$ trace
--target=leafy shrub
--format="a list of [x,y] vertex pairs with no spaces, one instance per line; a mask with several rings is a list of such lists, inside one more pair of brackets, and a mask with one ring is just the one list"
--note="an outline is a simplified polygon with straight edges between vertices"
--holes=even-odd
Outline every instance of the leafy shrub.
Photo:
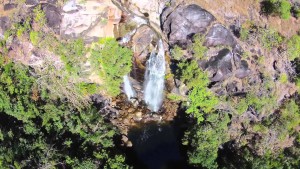
[[39,41],[39,33],[36,31],[31,31],[30,34],[30,39],[31,43],[35,46],[37,46]]
[[262,11],[267,14],[272,14],[281,15],[279,16],[283,19],[289,19],[291,15],[291,5],[289,1],[287,0],[267,0],[262,2]]
[[281,0],[280,5],[280,12],[279,12],[282,19],[289,19],[291,15],[290,10],[291,12],[291,5],[289,1],[287,0]]
[[131,69],[132,63],[131,59],[132,57],[132,51],[127,48],[119,46],[118,42],[112,38],[102,38],[99,42],[94,44],[91,54],[90,61],[93,66],[94,70],[98,71],[100,76],[104,81],[104,88],[109,95],[114,96],[118,95],[120,92],[120,85],[122,82],[123,76],[129,73]]
[[275,47],[277,47],[283,42],[283,38],[281,37],[279,33],[273,30],[264,29],[260,29],[259,31],[260,37],[260,41],[263,47],[269,50],[270,50]]
[[293,36],[288,40],[287,45],[287,51],[289,58],[291,61],[297,59],[295,58],[299,58],[300,56],[300,37],[299,35],[295,35]]
[[199,167],[214,168],[219,168],[216,160],[218,156],[218,152],[220,145],[221,145],[229,140],[229,136],[227,132],[227,126],[230,121],[228,114],[222,113],[212,113],[207,116],[206,123],[202,124],[197,124],[187,131],[185,134],[183,142],[190,147],[189,152],[188,150],[189,163],[195,166]]
[[200,70],[196,61],[192,60],[191,62],[182,62],[178,65],[179,69],[178,75],[179,74],[180,75],[180,79],[187,85],[190,90],[188,96],[189,104],[186,113],[191,114],[193,114],[196,119],[197,119],[198,123],[202,122],[204,120],[203,115],[203,113],[208,113],[213,111],[215,106],[218,104],[218,100],[211,91],[208,90],[208,86],[210,81],[206,73]]
[[282,73],[280,76],[279,80],[280,82],[285,84],[286,83],[288,82],[288,75],[286,73]]
[[46,16],[43,10],[42,10],[40,5],[39,5],[33,9],[34,21],[36,25],[37,23],[38,28],[37,29],[39,30],[43,28],[45,26],[46,22]]
[[207,50],[207,47],[203,45],[204,41],[205,41],[205,37],[201,35],[195,35],[194,38],[194,43],[192,43],[191,50],[192,50],[194,54],[193,56],[197,59],[201,59],[199,60],[203,59],[204,56]]
[[182,49],[177,45],[176,44],[172,50],[171,48],[171,54],[173,58],[173,59],[178,60],[180,60],[182,58],[183,54],[184,54]]

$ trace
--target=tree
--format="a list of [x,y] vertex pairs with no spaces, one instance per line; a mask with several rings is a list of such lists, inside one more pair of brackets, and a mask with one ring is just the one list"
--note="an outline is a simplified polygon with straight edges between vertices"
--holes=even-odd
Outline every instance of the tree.
[[300,57],[300,37],[299,35],[295,35],[293,36],[288,40],[287,45],[287,51],[289,58],[291,61],[295,60],[295,59]]
[[218,104],[218,100],[210,90],[209,92],[208,86],[210,81],[206,73],[201,71],[198,66],[197,62],[193,60],[193,61],[189,62],[187,61],[179,63],[179,69],[178,73],[182,81],[187,84],[187,85],[190,90],[188,96],[189,103],[188,106],[186,113],[191,114],[193,114],[196,119],[197,119],[198,123],[202,122],[204,120],[203,115],[203,114],[212,112],[213,111],[215,106]]
[[103,38],[97,43],[93,44],[93,49],[92,47],[90,61],[95,71],[99,72],[100,78],[104,80],[104,88],[109,95],[114,96],[118,95],[120,92],[120,85],[122,82],[123,76],[129,73],[131,69],[132,63],[132,51],[125,47],[121,47],[115,39],[111,38]]
[[207,115],[206,120],[204,123],[194,125],[192,128],[185,133],[184,143],[190,147],[188,152],[189,162],[191,164],[208,168],[217,168],[218,166],[216,159],[217,159],[219,146],[228,141],[229,141],[229,136],[227,132],[227,125],[230,120],[228,114],[215,112]]
[[[50,97],[41,97],[41,93],[38,89],[35,78],[30,75],[28,67],[10,62],[4,63],[3,59],[1,56],[0,73],[0,129],[1,133],[0,156],[0,168],[67,168],[84,168],[88,166],[88,168],[101,168],[105,166],[108,168],[113,168],[117,165],[123,168],[129,167],[124,162],[124,157],[115,151],[111,151],[114,146],[113,137],[119,133],[111,124],[105,122],[101,114],[90,105],[80,109],[74,108],[70,102]],[[52,95],[47,90],[45,95]]]

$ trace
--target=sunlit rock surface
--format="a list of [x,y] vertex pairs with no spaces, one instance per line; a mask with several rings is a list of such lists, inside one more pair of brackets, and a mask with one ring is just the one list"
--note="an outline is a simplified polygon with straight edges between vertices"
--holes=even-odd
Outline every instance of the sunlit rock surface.
[[114,26],[120,22],[121,18],[121,11],[115,6],[114,6],[110,0],[98,1],[89,1],[81,2],[81,4],[79,0],[75,1],[71,1],[67,2],[63,8],[62,20],[60,29],[60,33],[62,37],[69,38],[78,38],[80,37],[86,40],[91,41],[95,40],[100,37],[114,37]]

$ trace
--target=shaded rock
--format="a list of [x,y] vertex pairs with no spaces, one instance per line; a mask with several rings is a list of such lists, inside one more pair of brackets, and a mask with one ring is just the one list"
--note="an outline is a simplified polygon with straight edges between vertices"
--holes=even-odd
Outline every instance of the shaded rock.
[[[192,5],[184,6],[180,6],[178,7],[172,12],[168,9],[166,9],[162,15],[162,24],[163,32],[168,36],[170,45],[178,44],[180,46],[184,48],[185,48],[187,44],[191,41],[190,39],[194,34],[199,33],[205,33],[207,29],[207,28],[215,19],[213,15],[212,15],[208,12],[197,5],[193,4]],[[171,12],[171,14],[168,14],[168,12]]]
[[7,17],[3,16],[5,17],[0,17],[0,35],[3,35],[5,31],[9,28],[10,28],[11,23],[10,22],[9,17]]
[[248,66],[248,63],[244,60],[242,60],[240,66],[236,71],[235,76],[236,77],[241,79],[247,77],[251,72]]
[[4,12],[5,11],[11,10],[17,7],[17,5],[12,3],[8,3],[10,4],[5,4],[3,10],[4,8]]
[[51,28],[52,28],[55,33],[59,33],[61,21],[61,14],[59,8],[53,5],[47,4],[43,9],[43,10],[45,13],[47,21],[47,25]]
[[114,37],[114,25],[119,23],[121,19],[121,12],[110,0],[96,1],[97,0],[91,1],[87,1],[84,3],[80,3],[80,0],[72,2],[69,2],[63,7],[62,20],[60,27],[60,33],[62,37],[71,39],[78,38],[82,38],[89,42],[97,40],[100,37]]
[[218,55],[211,58],[205,65],[205,69],[209,71],[212,75],[211,81],[221,81],[225,79],[232,71],[232,65],[231,61],[233,56],[231,51],[228,49],[224,49],[220,51],[219,51]]
[[220,24],[215,24],[209,31],[206,36],[206,40],[205,45],[209,47],[212,47],[220,45],[227,45],[233,47],[236,45],[236,42],[231,32],[222,25]]
[[228,84],[227,83],[226,90],[229,94],[230,93],[236,93],[238,90],[237,83],[238,82],[234,81],[232,82]]
[[39,0],[26,0],[25,3],[27,5],[31,6],[35,6],[39,4]]

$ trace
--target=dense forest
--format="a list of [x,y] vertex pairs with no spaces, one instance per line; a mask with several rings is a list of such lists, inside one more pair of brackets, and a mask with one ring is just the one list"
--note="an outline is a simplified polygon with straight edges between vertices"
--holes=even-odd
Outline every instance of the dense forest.
[[[99,1],[95,0],[48,0],[44,1],[26,0],[18,0],[12,1],[0,0],[0,168],[7,169],[32,168],[68,168],[89,169],[104,168],[111,169],[140,168],[135,164],[143,162],[129,160],[136,143],[129,136],[132,128],[142,128],[149,123],[159,126],[163,124],[176,124],[181,129],[177,139],[187,165],[179,168],[272,168],[300,168],[300,102],[299,98],[300,84],[300,2],[292,0],[251,0],[247,3],[236,0],[229,0],[231,14],[226,7],[217,9],[213,7],[224,5],[222,0],[195,1],[165,0],[158,1],[114,0]],[[158,111],[151,109],[152,103],[160,107]],[[152,134],[147,134],[142,139],[150,139]],[[146,85],[151,92],[147,98]]]

